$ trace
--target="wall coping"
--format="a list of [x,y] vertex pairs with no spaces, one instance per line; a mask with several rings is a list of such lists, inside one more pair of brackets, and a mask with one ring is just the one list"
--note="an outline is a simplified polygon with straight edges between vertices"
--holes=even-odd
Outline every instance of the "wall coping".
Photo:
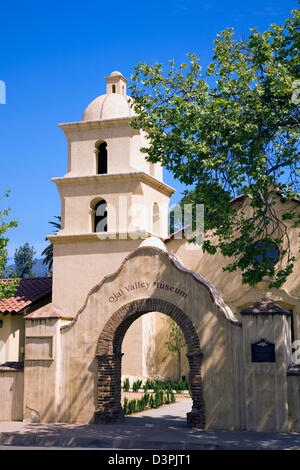
[[242,310],[240,313],[241,316],[248,315],[280,315],[291,316],[292,314],[291,312],[285,309],[271,299],[267,297],[263,297],[260,301],[254,303],[253,305]]
[[0,372],[23,372],[24,368],[24,362],[20,362],[22,361],[18,362],[7,362],[3,364],[0,365]]
[[170,196],[176,192],[176,190],[170,186],[154,177],[148,174],[143,171],[130,171],[132,172],[120,173],[112,173],[92,175],[83,175],[58,177],[52,178],[52,181],[58,185],[75,184],[84,184],[94,182],[100,182],[102,183],[107,182],[128,180],[141,181],[148,184],[161,191],[166,195]]
[[48,235],[47,238],[52,243],[83,242],[92,241],[96,242],[100,241],[110,241],[143,240],[147,239],[152,233],[141,230],[135,230],[137,231],[123,232],[118,231],[104,232],[94,232],[71,234],[67,234]]
[[287,375],[290,376],[300,376],[300,364],[290,364],[288,367],[287,371]]

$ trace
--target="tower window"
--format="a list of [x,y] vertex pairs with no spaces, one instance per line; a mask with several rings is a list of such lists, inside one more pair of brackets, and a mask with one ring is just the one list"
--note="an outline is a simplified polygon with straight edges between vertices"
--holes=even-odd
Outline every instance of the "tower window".
[[95,222],[94,226],[95,228],[95,232],[107,232],[107,204],[105,200],[100,200],[95,207]]
[[106,174],[107,172],[107,145],[105,141],[98,146],[97,163],[97,173],[100,174]]
[[112,86],[112,93],[116,93],[116,87],[114,83]]

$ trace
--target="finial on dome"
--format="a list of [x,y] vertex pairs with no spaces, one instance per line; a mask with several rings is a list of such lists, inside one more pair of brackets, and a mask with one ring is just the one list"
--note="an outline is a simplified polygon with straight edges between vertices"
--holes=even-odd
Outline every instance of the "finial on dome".
[[107,90],[107,94],[116,93],[123,94],[121,95],[126,95],[126,85],[127,81],[119,71],[113,71],[107,78],[106,76]]

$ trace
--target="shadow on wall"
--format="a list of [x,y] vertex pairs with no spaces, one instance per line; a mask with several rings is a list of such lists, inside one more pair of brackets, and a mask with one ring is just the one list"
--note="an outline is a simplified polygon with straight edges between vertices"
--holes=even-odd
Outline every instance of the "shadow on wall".
[[171,352],[166,344],[170,339],[171,330],[167,320],[168,316],[158,312],[152,312],[145,314],[131,325],[124,338],[122,349],[123,356],[122,359],[122,377],[148,378],[163,380],[169,379],[177,381],[179,377],[185,376],[187,381],[189,370],[189,366],[187,356],[187,346],[181,347],[181,367],[179,372],[178,361],[176,352]]
[[[165,380],[170,379],[176,381],[178,380],[179,373],[178,369],[177,354],[170,352],[166,343],[168,340],[170,332],[170,328],[165,320],[166,316],[162,314],[157,314],[156,322],[157,326],[157,331],[155,341],[155,347],[156,351],[155,358],[155,374]],[[181,364],[180,377],[185,376],[188,382],[189,366],[187,356],[187,347],[185,346],[181,348]]]
[[[200,342],[200,348],[203,354],[202,366],[203,391],[205,408],[209,413],[209,419],[208,423],[211,427],[218,422],[238,422],[241,412],[239,390],[241,381],[240,370],[234,377],[233,350],[233,343],[241,339],[241,328],[229,322],[221,312],[216,313],[209,294],[204,286],[188,279],[190,274],[182,273],[182,285],[191,288],[191,301],[195,303],[195,308],[199,307],[199,322],[197,318],[197,332]],[[89,422],[93,422],[93,412],[97,407],[97,399],[98,375],[96,354],[98,341],[101,331],[94,331],[92,326],[86,327],[88,333],[81,334],[81,330],[76,331],[77,322],[73,322],[70,326],[64,328],[62,339],[63,350],[68,352],[66,359],[62,357],[61,373],[64,377],[61,384],[61,391],[58,416],[62,422],[82,422],[82,410],[88,409],[91,413]],[[159,269],[155,277],[156,281],[161,282],[170,277],[174,282],[178,281],[177,269],[168,262],[165,254],[161,254],[157,257],[157,252],[142,262],[146,262],[150,265],[145,268],[140,268],[139,276],[151,276],[156,262]],[[95,288],[91,294],[93,301],[93,309],[89,311],[90,318],[85,318],[85,325],[93,325],[94,304],[99,302],[98,316],[103,301],[100,285]],[[160,354],[164,355],[165,341],[163,330],[156,338]],[[49,411],[53,406],[53,400],[48,403],[40,417],[41,421],[49,420]],[[126,267],[123,265],[118,272],[103,281],[112,283],[124,269],[126,274]],[[144,294],[144,298],[159,300],[157,291],[148,297]],[[135,299],[139,300],[142,294],[137,292]],[[169,364],[162,363],[162,370]],[[85,315],[86,306],[80,315]],[[186,378],[189,382],[189,374],[185,373]],[[236,417],[230,418],[234,412]],[[130,265],[132,279],[133,272]],[[188,329],[184,332],[188,335]],[[191,340],[187,336],[186,341]],[[95,408],[92,410],[92,402]]]
[[[234,261],[234,258],[224,257],[219,250],[213,256],[203,252],[202,249],[195,251],[187,249],[187,240],[183,238],[181,239],[173,239],[167,242],[167,246],[169,250],[176,254],[179,258],[184,260],[186,266],[190,269],[202,275],[222,292],[225,299],[240,298],[242,294],[248,291],[250,287],[242,283],[242,278],[240,269],[234,272],[224,272],[223,267],[227,266]],[[296,258],[293,270],[282,287],[288,290],[289,293],[298,297],[300,286],[300,278],[299,273],[300,269],[299,240],[299,235],[297,227],[293,227],[293,221],[285,220],[290,239],[290,245],[291,251]],[[299,213],[299,202],[289,201],[282,203],[278,197],[276,204],[273,208],[279,218],[284,213]],[[273,233],[271,237],[275,240],[277,238],[282,239],[281,235]],[[249,209],[248,203],[241,206],[245,210]],[[284,254],[284,263],[287,261],[288,253]],[[213,245],[217,239],[212,238]],[[279,261],[278,266],[281,266]]]
[[[67,420],[66,422],[73,423],[77,422],[77,411],[83,408],[87,402],[93,399],[96,409],[97,373],[97,361],[96,358],[90,364],[86,361],[77,364],[78,377],[82,377],[82,372],[87,370],[94,375],[94,385],[93,389],[89,385],[89,379],[87,375],[78,382],[78,393],[74,395],[72,399],[69,402],[67,407],[62,399],[59,403],[57,409],[59,421],[56,418],[53,412],[54,397],[47,404],[43,406],[43,411],[42,413],[25,405],[26,420],[28,420],[33,423],[44,423],[63,422]],[[43,367],[50,367],[50,363],[48,366],[44,362]]]

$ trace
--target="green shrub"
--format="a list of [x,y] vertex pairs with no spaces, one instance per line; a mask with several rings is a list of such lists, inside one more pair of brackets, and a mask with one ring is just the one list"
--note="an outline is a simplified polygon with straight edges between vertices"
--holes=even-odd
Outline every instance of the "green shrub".
[[177,388],[177,386],[175,382],[171,380],[169,383],[170,385],[170,389],[172,390],[176,390]]
[[149,404],[150,408],[155,408],[155,404],[154,400],[153,395],[150,395]]
[[166,390],[169,392],[172,391],[172,387],[170,382],[167,382],[166,386]]
[[172,390],[165,390],[157,388],[155,394],[144,393],[144,395],[139,399],[135,399],[129,400],[125,397],[123,406],[125,415],[129,415],[133,413],[138,412],[144,411],[148,407],[153,408],[157,408],[165,404],[175,403],[176,398]]
[[127,415],[128,413],[128,400],[125,396],[123,408],[124,410],[124,415]]
[[135,413],[137,410],[137,406],[136,399],[131,400],[129,402],[129,406],[130,414],[133,413]]
[[155,393],[154,404],[155,402],[155,408],[157,408],[163,405],[164,403],[164,391],[161,389],[157,389]]
[[149,403],[149,394],[147,393],[145,393],[140,400],[141,404],[143,407],[144,410]]
[[154,381],[150,379],[147,379],[143,386],[144,392],[146,392],[150,389],[154,390],[155,393],[159,390],[169,391],[174,390],[178,392],[186,390],[190,389],[189,388],[189,386],[187,382],[183,380],[177,381],[179,382],[174,382],[173,380],[169,379],[165,381],[158,380]]
[[125,378],[123,382],[123,390],[124,392],[128,392],[130,388],[130,383],[129,378]]
[[156,390],[160,390],[165,388],[165,382],[158,380],[157,380],[155,384],[155,388]]
[[183,391],[187,389],[188,387],[187,383],[184,381],[179,381],[176,386],[176,391]]
[[142,380],[138,380],[134,382],[133,383],[133,387],[132,385],[133,392],[139,392],[137,391],[141,388],[142,382]]
[[144,385],[145,389],[146,387],[148,391],[148,389],[153,389],[155,385],[155,382],[149,379],[147,379]]
[[149,404],[150,395],[147,393],[145,393],[144,396],[144,398],[146,406],[150,405]]
[[137,401],[137,407],[138,411],[143,411],[147,407],[149,399],[149,395],[148,394],[144,394],[142,398]]

